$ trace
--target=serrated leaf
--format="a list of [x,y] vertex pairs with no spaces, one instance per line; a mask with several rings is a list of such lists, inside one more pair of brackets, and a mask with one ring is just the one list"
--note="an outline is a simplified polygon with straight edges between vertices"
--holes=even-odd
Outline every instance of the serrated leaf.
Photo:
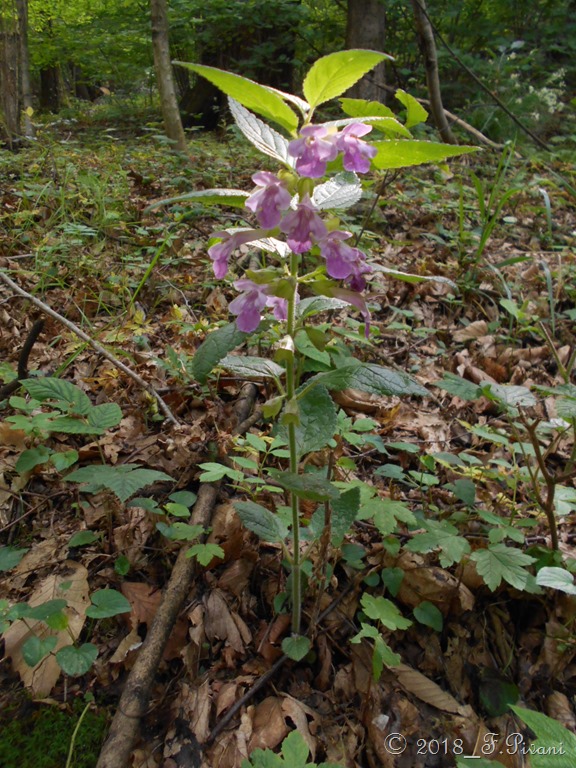
[[366,392],[380,395],[429,396],[427,390],[409,375],[403,372],[372,364],[360,364],[354,371],[347,386],[356,389]]
[[271,471],[270,473],[281,487],[297,496],[297,497],[314,501],[324,501],[336,499],[340,496],[339,490],[328,480],[323,476],[318,473],[309,473],[301,475],[289,472]]
[[533,393],[526,387],[515,385],[503,385],[490,382],[480,382],[481,393],[490,399],[512,407],[519,405],[526,407],[536,406],[537,400]]
[[306,765],[310,750],[308,745],[302,736],[298,731],[293,731],[283,740],[281,750],[286,766],[290,766],[290,768],[312,768]]
[[42,377],[35,379],[28,379],[21,382],[21,384],[31,396],[41,402],[52,401],[62,410],[71,413],[79,415],[87,415],[93,406],[87,395],[75,385],[70,382],[61,379],[49,377]]
[[56,654],[57,661],[62,670],[68,675],[74,677],[86,674],[98,656],[98,650],[96,646],[90,643],[86,643],[78,648],[71,646],[66,646],[60,649]]
[[402,103],[406,108],[406,127],[410,128],[415,125],[425,122],[428,117],[428,113],[420,103],[413,97],[402,89],[398,89],[395,93],[396,99]]
[[244,526],[249,530],[256,534],[261,540],[275,543],[279,543],[285,540],[288,534],[288,528],[283,522],[280,517],[261,505],[254,502],[246,501],[248,502],[235,502],[234,506]]
[[378,151],[377,155],[372,159],[372,163],[375,168],[380,170],[407,167],[429,163],[437,163],[452,157],[477,151],[478,147],[466,146],[457,146],[431,142],[414,140],[388,140],[372,142],[372,146],[376,147]]
[[349,532],[357,516],[360,505],[360,489],[356,486],[342,493],[338,499],[334,499],[331,503],[332,509],[332,535],[331,540],[333,546],[339,547],[344,539],[345,535]]
[[406,629],[412,625],[412,621],[403,617],[396,605],[389,600],[381,596],[373,596],[367,593],[363,593],[361,600],[362,611],[370,618],[381,623],[390,630],[401,630]]
[[412,540],[407,543],[406,548],[410,552],[426,553],[440,548],[440,562],[443,567],[448,567],[454,563],[460,562],[465,554],[471,551],[469,541],[458,534],[458,529],[446,521],[426,520],[425,525],[428,530],[426,533],[418,533],[413,536]]
[[294,167],[294,158],[288,154],[288,142],[284,137],[254,115],[233,98],[229,96],[228,101],[231,113],[237,125],[247,139],[261,152],[290,167]]
[[[325,387],[321,385],[317,385],[308,390],[302,397],[298,398],[299,414],[299,423],[296,427],[296,441],[298,454],[302,455],[325,448],[328,443],[332,438],[337,428],[337,412],[336,407],[330,395]],[[280,434],[284,435],[284,430],[280,430]]]
[[503,579],[517,589],[523,590],[529,582],[530,574],[525,568],[533,563],[535,559],[519,550],[500,543],[474,552],[470,558],[475,562],[478,573],[484,580],[489,589],[493,591],[501,584]]
[[133,464],[125,464],[114,467],[106,465],[93,465],[81,468],[67,475],[66,479],[70,481],[89,484],[84,492],[97,492],[104,488],[113,492],[123,503],[142,488],[157,481],[169,481],[173,479],[164,472],[141,468]]
[[193,541],[205,531],[201,525],[192,525],[181,522],[176,522],[169,525],[159,521],[156,525],[157,530],[164,536],[170,540],[179,541]]
[[282,642],[282,650],[288,657],[295,661],[299,661],[305,657],[311,648],[310,640],[307,637],[294,635],[289,637],[284,638]]
[[8,571],[17,566],[25,555],[29,550],[29,548],[19,548],[11,546],[2,546],[0,549],[0,572]]
[[312,202],[315,207],[320,210],[337,208],[344,209],[354,205],[362,197],[362,186],[360,181],[355,173],[346,171],[337,174],[326,182],[317,186],[314,190],[312,197]]
[[478,385],[449,372],[445,372],[442,380],[431,382],[435,386],[466,401],[472,401],[480,398],[480,389]]
[[536,734],[537,738],[531,745],[532,749],[530,756],[530,761],[532,768],[572,768],[576,763],[576,735],[563,726],[557,721],[543,714],[514,705],[510,705],[510,709]]
[[51,463],[57,471],[62,472],[78,462],[79,454],[75,449],[70,449],[70,450],[53,453],[50,458]]
[[31,635],[22,646],[22,656],[27,665],[31,667],[35,666],[46,656],[53,650],[57,642],[57,636],[53,635],[49,635],[44,640],[35,635]]
[[347,308],[349,306],[347,302],[338,299],[321,296],[313,296],[303,299],[296,307],[296,313],[298,317],[308,317],[323,312]]
[[118,404],[110,402],[111,403],[104,403],[92,407],[88,414],[88,422],[89,424],[102,430],[108,429],[118,425],[122,419],[122,411]]
[[195,557],[198,562],[203,566],[207,566],[215,557],[220,558],[224,558],[225,554],[223,549],[219,545],[211,543],[200,543],[194,545],[187,550],[186,555],[187,558]]
[[348,50],[330,54],[319,59],[314,63],[304,79],[303,88],[304,95],[312,109],[342,94],[358,81],[365,74],[382,61],[391,57],[386,54],[368,50]]
[[219,365],[237,375],[244,378],[281,378],[284,374],[284,368],[271,360],[254,356],[228,355],[220,360]]
[[98,590],[91,594],[91,604],[86,610],[86,615],[96,619],[107,618],[124,613],[130,613],[132,609],[130,603],[124,595],[113,589],[106,588]]
[[206,383],[208,376],[215,366],[230,352],[243,343],[249,335],[237,329],[236,323],[231,323],[216,330],[209,334],[197,350],[192,360],[191,367],[192,374],[198,382],[202,384]]
[[543,567],[538,572],[536,576],[536,583],[540,586],[555,589],[563,592],[567,594],[576,594],[576,587],[573,574],[565,569],[557,567]]
[[238,75],[212,67],[178,61],[173,63],[189,69],[207,79],[227,95],[232,97],[246,108],[283,127],[291,134],[296,132],[298,125],[298,119],[296,115],[277,93],[253,81]]
[[105,431],[98,427],[92,425],[82,418],[77,418],[73,416],[61,416],[51,420],[49,426],[50,432],[57,432],[65,434],[75,434],[96,435],[101,434]]

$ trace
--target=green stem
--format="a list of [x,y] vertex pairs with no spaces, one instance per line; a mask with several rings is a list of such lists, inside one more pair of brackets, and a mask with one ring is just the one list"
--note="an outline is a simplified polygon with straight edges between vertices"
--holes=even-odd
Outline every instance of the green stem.
[[[301,565],[299,535],[299,507],[298,498],[290,492],[290,503],[292,514],[293,551],[292,563],[293,597],[292,630],[293,634],[299,634],[300,630],[302,605],[301,584]],[[298,257],[295,253],[290,256],[290,272],[294,280],[294,288],[287,302],[287,335],[291,341],[291,351],[286,360],[286,389],[287,401],[291,402],[295,397],[296,383],[296,376],[294,352],[296,291],[297,287],[296,280],[298,272]],[[291,421],[288,425],[288,439],[290,460],[290,470],[293,474],[298,472],[298,456],[296,440],[296,425]]]
[[82,712],[72,734],[65,768],[69,768],[72,764],[72,760],[75,746],[76,739],[81,726],[82,722],[90,707],[91,703],[92,702],[88,702]]

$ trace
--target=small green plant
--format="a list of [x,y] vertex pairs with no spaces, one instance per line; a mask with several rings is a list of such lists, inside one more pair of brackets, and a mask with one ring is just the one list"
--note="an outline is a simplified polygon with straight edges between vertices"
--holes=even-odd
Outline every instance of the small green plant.
[[257,749],[252,752],[249,760],[243,760],[241,768],[342,768],[339,764],[323,762],[319,764],[309,762],[310,748],[302,736],[297,731],[293,731],[282,742],[280,755],[269,749]]

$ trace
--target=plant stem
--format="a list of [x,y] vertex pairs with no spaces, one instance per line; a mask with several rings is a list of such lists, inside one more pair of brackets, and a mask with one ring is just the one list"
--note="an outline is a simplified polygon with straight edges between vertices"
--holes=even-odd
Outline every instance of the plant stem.
[[[292,562],[293,598],[292,629],[293,634],[299,634],[300,630],[302,605],[301,584],[301,565],[299,535],[299,505],[298,498],[291,492],[289,492],[292,515],[293,552]],[[298,257],[295,253],[290,255],[290,272],[294,280],[294,287],[290,297],[287,301],[287,335],[290,340],[290,353],[286,359],[286,387],[287,403],[293,403],[296,387],[295,354],[295,314],[298,266]],[[290,469],[292,473],[298,473],[298,455],[296,439],[296,427],[292,418],[288,424],[288,437]]]

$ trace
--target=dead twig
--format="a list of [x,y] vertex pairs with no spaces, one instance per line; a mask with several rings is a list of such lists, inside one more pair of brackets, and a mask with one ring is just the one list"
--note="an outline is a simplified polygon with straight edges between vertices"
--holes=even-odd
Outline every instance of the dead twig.
[[132,379],[142,388],[155,398],[160,408],[168,420],[178,426],[180,424],[166,403],[154,388],[134,371],[119,360],[93,339],[74,323],[61,315],[42,301],[23,289],[9,277],[4,271],[0,269],[0,280],[8,286],[18,295],[28,300],[40,310],[60,323],[85,342],[99,354]]

